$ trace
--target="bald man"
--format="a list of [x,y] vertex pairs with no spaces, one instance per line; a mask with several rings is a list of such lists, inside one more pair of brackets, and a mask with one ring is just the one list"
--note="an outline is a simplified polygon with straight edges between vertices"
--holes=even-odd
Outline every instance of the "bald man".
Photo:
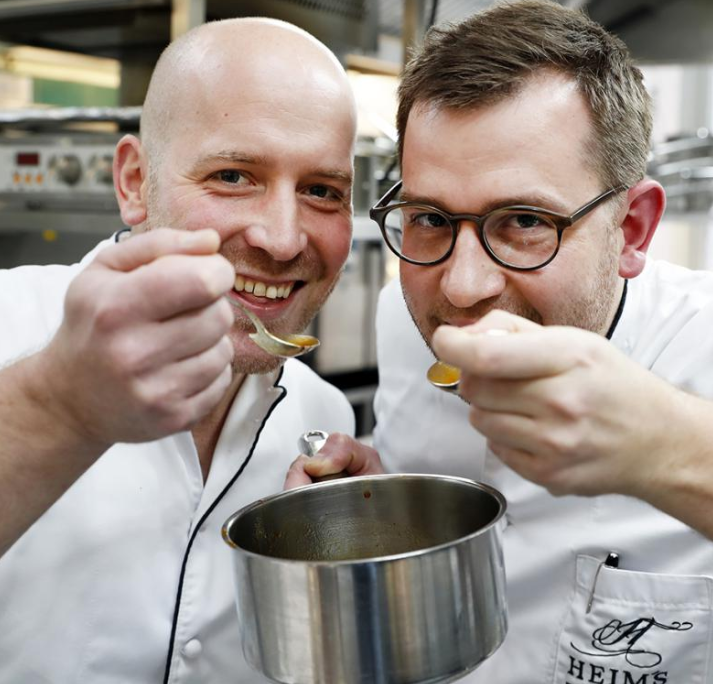
[[[15,684],[155,684],[159,682],[258,682],[264,679],[247,669],[240,647],[228,550],[219,531],[229,514],[258,498],[279,491],[300,433],[313,428],[347,434],[353,431],[353,416],[346,399],[297,360],[282,361],[262,351],[247,337],[252,325],[228,303],[236,299],[257,313],[274,333],[297,332],[309,323],[335,284],[350,249],[352,159],[355,135],[355,105],[343,69],[325,46],[292,25],[261,19],[239,19],[203,25],[171,45],[160,59],[148,90],[141,123],[141,139],[127,135],[117,145],[114,166],[115,189],[129,236],[101,244],[74,267],[24,267],[0,273],[0,365],[0,645],[0,681]],[[364,465],[354,461],[349,470],[360,473]]]

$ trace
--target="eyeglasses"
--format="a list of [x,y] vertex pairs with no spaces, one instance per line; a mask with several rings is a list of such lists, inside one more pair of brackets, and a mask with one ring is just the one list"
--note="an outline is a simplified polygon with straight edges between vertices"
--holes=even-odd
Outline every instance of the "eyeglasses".
[[470,221],[476,224],[478,237],[484,249],[497,264],[513,270],[528,271],[539,269],[551,262],[559,251],[563,231],[581,219],[610,198],[628,188],[623,185],[607,190],[568,216],[537,207],[522,205],[499,208],[480,216],[468,214],[451,214],[435,207],[413,202],[399,202],[389,204],[401,189],[402,181],[398,181],[370,210],[369,215],[379,226],[389,249],[403,260],[416,265],[436,265],[446,260],[453,253],[461,221]]

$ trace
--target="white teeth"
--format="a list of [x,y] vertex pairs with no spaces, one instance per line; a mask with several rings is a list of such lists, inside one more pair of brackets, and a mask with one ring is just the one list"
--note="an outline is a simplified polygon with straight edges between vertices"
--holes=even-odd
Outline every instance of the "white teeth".
[[238,292],[245,292],[253,294],[256,296],[272,299],[289,297],[294,287],[294,283],[276,286],[267,284],[259,281],[253,281],[240,275],[236,275],[234,283],[234,289]]

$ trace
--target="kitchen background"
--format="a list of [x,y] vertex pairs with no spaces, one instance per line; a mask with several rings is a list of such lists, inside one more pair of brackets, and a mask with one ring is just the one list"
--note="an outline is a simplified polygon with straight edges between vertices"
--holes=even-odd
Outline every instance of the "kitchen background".
[[[373,321],[378,290],[395,274],[398,266],[382,246],[377,228],[368,221],[366,210],[400,173],[394,161],[395,91],[404,57],[431,23],[458,19],[492,3],[487,0],[0,0],[0,269],[27,263],[72,263],[121,226],[113,194],[110,163],[114,144],[123,131],[136,131],[143,96],[156,59],[170,39],[205,21],[233,16],[269,16],[293,22],[314,34],[333,49],[347,68],[357,94],[360,120],[356,167],[354,242],[352,253],[339,286],[313,326],[323,345],[307,360],[322,375],[346,391],[356,410],[359,432],[366,436],[374,425],[371,404],[377,381]],[[656,108],[650,174],[665,185],[669,198],[667,212],[649,253],[694,268],[713,268],[713,0],[559,0],[563,5],[585,7],[590,15],[626,42],[642,68]]]

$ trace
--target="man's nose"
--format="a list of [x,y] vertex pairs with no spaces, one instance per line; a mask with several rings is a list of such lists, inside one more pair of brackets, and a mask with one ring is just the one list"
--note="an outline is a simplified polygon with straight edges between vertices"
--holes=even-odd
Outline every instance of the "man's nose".
[[481,301],[501,295],[506,285],[506,279],[502,268],[495,263],[480,242],[475,224],[462,221],[453,252],[445,263],[445,268],[441,281],[441,290],[453,306],[460,308],[473,307]]
[[245,240],[250,246],[261,249],[278,261],[289,261],[301,253],[307,247],[308,237],[301,224],[299,202],[294,190],[282,190],[267,193],[263,198],[259,206],[255,208],[254,214],[244,233]]

